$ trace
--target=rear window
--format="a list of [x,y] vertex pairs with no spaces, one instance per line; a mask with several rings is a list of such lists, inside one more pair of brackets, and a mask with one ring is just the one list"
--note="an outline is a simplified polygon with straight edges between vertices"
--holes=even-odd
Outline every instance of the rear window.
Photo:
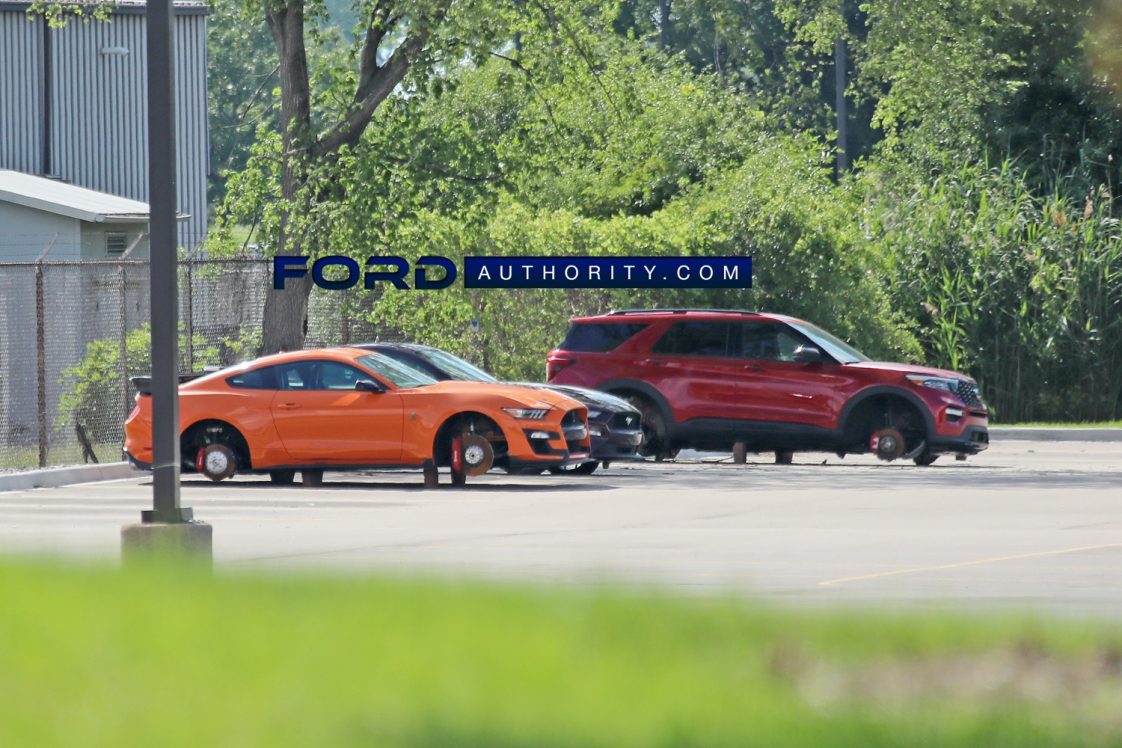
[[239,373],[226,379],[227,384],[235,388],[278,390],[277,366],[268,366]]
[[635,323],[578,323],[571,326],[564,340],[559,347],[562,350],[578,352],[605,352],[610,351],[617,347],[645,328],[647,324]]

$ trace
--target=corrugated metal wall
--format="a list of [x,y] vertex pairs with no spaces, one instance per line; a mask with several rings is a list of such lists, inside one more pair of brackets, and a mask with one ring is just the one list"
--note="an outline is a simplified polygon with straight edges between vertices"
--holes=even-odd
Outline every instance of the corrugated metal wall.
[[209,172],[209,147],[207,98],[206,15],[187,15],[178,17],[175,56],[177,72],[176,91],[177,162],[178,186],[181,210],[193,216],[180,231],[182,245],[191,248],[204,239],[207,225],[207,176]]
[[43,93],[40,73],[42,53],[42,19],[28,20],[24,13],[0,11],[0,167],[35,173],[40,172],[42,143],[40,110]]
[[[52,32],[52,172],[75,184],[140,200],[148,200],[145,15],[115,13],[109,23],[73,23]],[[206,89],[206,16],[197,14],[176,16],[176,99],[178,209],[192,217],[180,226],[179,239],[183,246],[192,247],[205,236],[207,221],[206,179],[209,166]],[[14,148],[11,156],[0,149],[0,167],[39,173],[39,148],[32,145],[40,130],[39,74],[37,61],[31,69],[25,62],[8,73],[8,66],[0,67],[0,82],[11,76],[20,80],[7,87],[11,93],[0,92],[0,132],[19,127],[34,134]],[[20,26],[35,27],[43,21],[28,24],[22,12],[0,12],[0,61],[14,41],[28,33]],[[6,110],[4,95],[14,98]],[[28,53],[24,60],[39,60]]]

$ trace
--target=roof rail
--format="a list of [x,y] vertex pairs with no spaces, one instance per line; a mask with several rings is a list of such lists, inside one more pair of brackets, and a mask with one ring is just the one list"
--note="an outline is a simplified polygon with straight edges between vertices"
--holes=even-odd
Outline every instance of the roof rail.
[[760,313],[752,310],[734,309],[696,308],[654,308],[650,309],[627,309],[611,310],[608,314],[613,316],[619,315],[659,313],[676,314],[682,314],[690,312],[721,313],[727,313],[749,315],[755,315]]

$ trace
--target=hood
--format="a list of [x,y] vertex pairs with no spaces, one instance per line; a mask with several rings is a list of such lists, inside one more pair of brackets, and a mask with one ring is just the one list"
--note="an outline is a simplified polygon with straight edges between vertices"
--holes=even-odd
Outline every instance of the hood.
[[973,377],[950,370],[921,366],[890,362],[864,361],[845,365],[851,368],[858,368],[882,371],[893,371],[898,372],[902,375],[915,374],[932,377],[936,377],[974,382]]
[[602,409],[609,409],[616,412],[625,412],[640,413],[637,409],[625,400],[619,397],[603,392],[594,389],[564,385],[551,385],[536,385],[553,390],[578,400],[587,406]]
[[554,408],[570,410],[582,405],[573,399],[559,393],[534,387],[503,383],[497,384],[451,380],[446,380],[423,386],[426,390],[443,392],[506,397],[519,405],[531,408]]

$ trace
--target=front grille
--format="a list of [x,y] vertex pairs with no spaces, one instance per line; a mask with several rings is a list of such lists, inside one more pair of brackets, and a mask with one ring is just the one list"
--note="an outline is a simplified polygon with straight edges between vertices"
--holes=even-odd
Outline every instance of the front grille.
[[571,410],[565,414],[561,422],[562,427],[565,428],[584,425],[584,421],[581,417],[580,411],[576,410]]
[[956,393],[960,400],[969,407],[983,407],[983,403],[980,397],[976,383],[963,380],[959,380]]
[[614,415],[609,422],[609,427],[614,431],[626,432],[629,431],[637,431],[641,429],[641,416],[637,413],[629,413],[625,412]]
[[588,430],[585,424],[585,420],[581,415],[580,411],[575,410],[567,412],[562,421],[562,428],[566,443],[566,448],[571,452],[582,449],[582,441],[588,437]]

